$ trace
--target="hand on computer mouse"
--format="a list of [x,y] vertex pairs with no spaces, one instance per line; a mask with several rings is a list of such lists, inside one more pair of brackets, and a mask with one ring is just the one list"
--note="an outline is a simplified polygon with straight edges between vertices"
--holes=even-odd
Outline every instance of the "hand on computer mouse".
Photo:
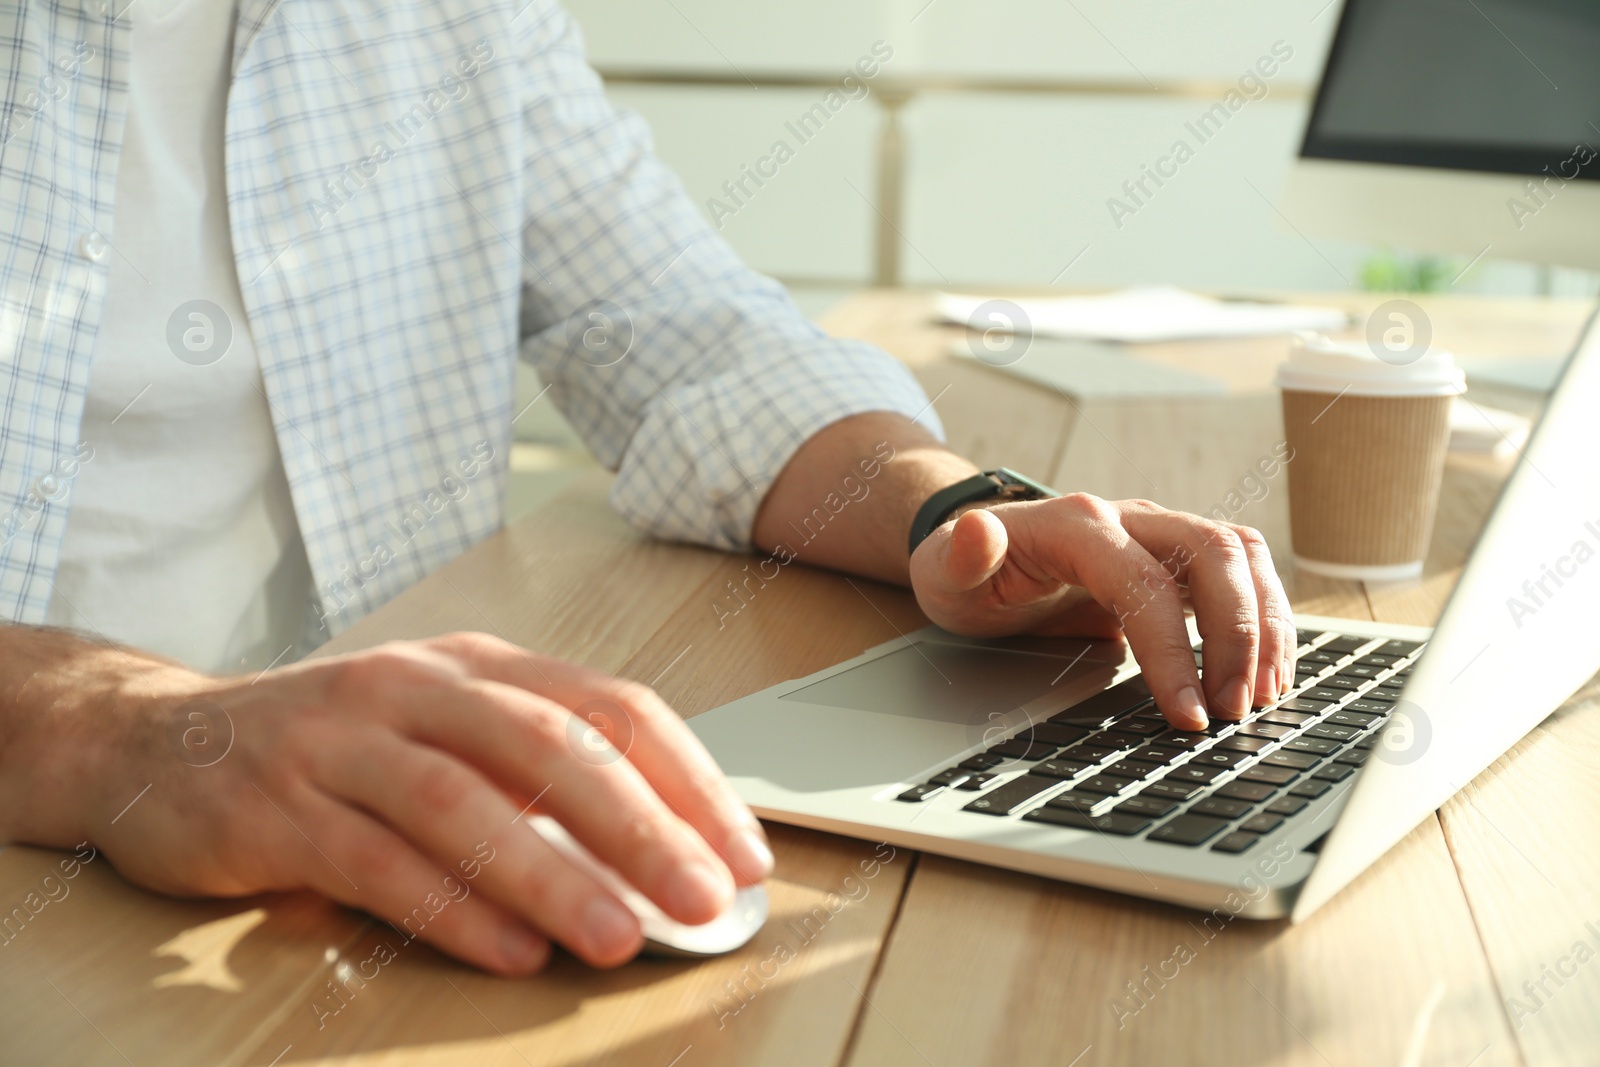
[[[920,605],[931,620],[953,632],[983,636],[1029,633],[1100,637],[1124,633],[1167,720],[1182,729],[1204,729],[1209,715],[1234,720],[1281,695],[1294,681],[1295,632],[1290,607],[1261,534],[1251,528],[1171,511],[1145,500],[1109,501],[1082,493],[1041,500],[1004,503],[969,511],[934,531],[911,556],[911,580]],[[1204,645],[1204,683],[1196,669],[1185,624],[1185,603],[1191,603]]]
[[533,653],[487,635],[466,632],[304,662],[253,677],[212,678],[142,653],[42,632],[35,642],[73,643],[54,668],[33,670],[26,689],[49,713],[31,716],[0,745],[0,838],[69,848],[86,839],[135,884],[179,895],[235,896],[308,887],[388,921],[399,933],[501,974],[527,974],[542,967],[555,940],[592,965],[617,966],[643,945],[639,919],[614,893],[532,831],[523,816],[534,810],[552,818],[676,922],[700,924],[725,913],[738,887],[761,882],[773,861],[759,825],[680,718],[648,687]]

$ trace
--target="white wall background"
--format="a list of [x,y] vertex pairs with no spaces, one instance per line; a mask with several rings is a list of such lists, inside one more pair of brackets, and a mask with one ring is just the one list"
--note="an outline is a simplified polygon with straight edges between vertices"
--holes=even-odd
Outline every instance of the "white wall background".
[[[902,262],[907,283],[933,285],[1107,285],[1159,281],[1221,289],[1258,287],[1355,288],[1370,247],[1294,233],[1272,208],[1291,162],[1338,11],[1325,0],[1230,0],[1226,5],[1144,0],[568,0],[588,37],[591,61],[603,70],[706,72],[741,79],[776,73],[841,74],[880,39],[895,49],[884,74],[896,77],[1087,80],[1168,89],[1195,82],[1233,82],[1280,40],[1293,50],[1262,98],[1247,105],[1132,217],[1115,226],[1105,201],[1171,146],[1211,100],[1169,95],[1060,95],[934,91],[920,93],[907,108],[908,160]],[[724,220],[723,233],[756,267],[782,278],[866,283],[872,275],[877,135],[883,112],[872,99],[851,102],[733,217]],[[784,134],[783,124],[819,100],[821,90],[618,84],[611,95],[652,123],[660,150],[701,205]],[[1485,260],[1459,283],[1461,290],[1591,292],[1589,278]]]

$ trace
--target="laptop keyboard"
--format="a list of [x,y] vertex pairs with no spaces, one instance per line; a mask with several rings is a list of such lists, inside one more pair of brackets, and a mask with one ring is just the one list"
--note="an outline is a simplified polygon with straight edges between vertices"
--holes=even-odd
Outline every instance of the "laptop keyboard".
[[1167,725],[1142,678],[1131,678],[1013,736],[898,794],[899,802],[920,803],[953,790],[978,794],[961,811],[1149,840],[1175,846],[1241,854],[1306,810],[1309,802],[1348,782],[1368,759],[1423,646],[1421,642],[1299,630],[1295,689],[1276,703],[1253,711],[1240,722],[1213,720],[1205,732],[1182,732]]

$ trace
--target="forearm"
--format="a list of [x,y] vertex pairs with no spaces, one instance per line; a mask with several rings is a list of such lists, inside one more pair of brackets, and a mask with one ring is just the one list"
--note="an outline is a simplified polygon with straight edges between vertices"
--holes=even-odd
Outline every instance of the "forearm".
[[789,552],[806,563],[902,584],[909,583],[908,533],[916,512],[931,494],[977,472],[978,468],[904,415],[875,411],[842,419],[812,436],[789,460],[763,501],[756,518],[752,540],[766,552]]
[[89,641],[68,631],[0,624],[0,840],[69,848],[92,837],[91,814],[108,772],[125,706],[143,688],[156,688],[177,667],[142,652]]

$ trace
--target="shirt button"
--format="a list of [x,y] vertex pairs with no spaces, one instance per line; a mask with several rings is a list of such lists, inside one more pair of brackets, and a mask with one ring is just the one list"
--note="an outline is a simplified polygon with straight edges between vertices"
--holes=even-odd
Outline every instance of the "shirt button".
[[105,261],[109,242],[97,231],[92,231],[81,236],[78,242],[78,250],[81,255],[93,262],[98,263]]

